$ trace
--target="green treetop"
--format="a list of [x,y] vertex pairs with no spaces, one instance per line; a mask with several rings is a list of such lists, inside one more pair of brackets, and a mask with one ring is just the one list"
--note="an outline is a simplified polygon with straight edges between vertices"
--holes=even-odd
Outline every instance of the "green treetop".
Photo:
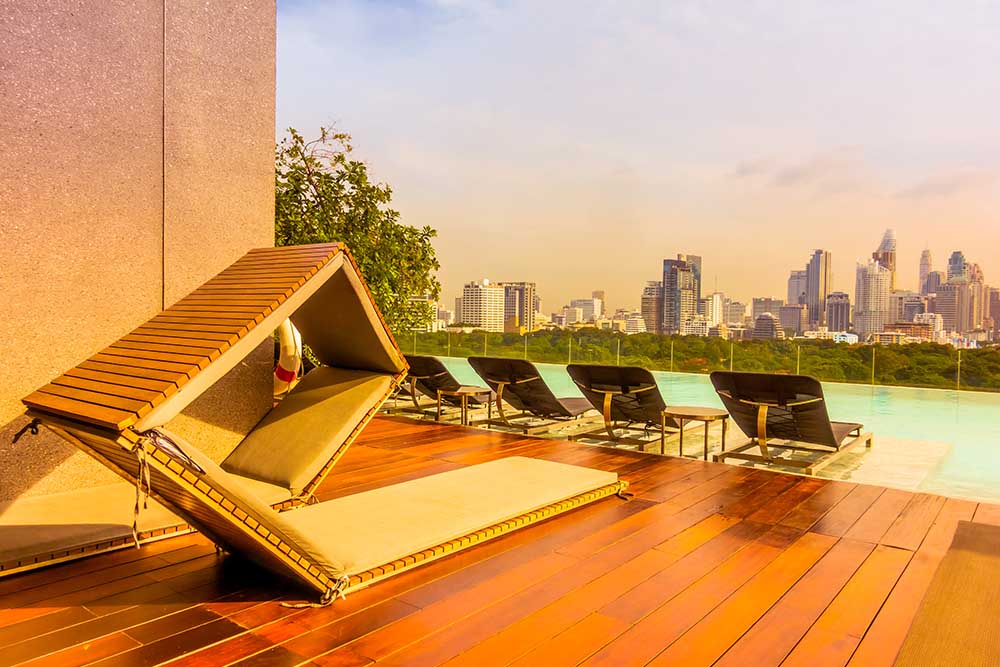
[[346,243],[389,326],[397,334],[428,323],[433,316],[431,302],[440,296],[440,284],[433,273],[440,267],[431,240],[437,233],[428,226],[417,228],[400,223],[398,212],[390,207],[391,189],[387,184],[370,182],[366,164],[350,158],[352,149],[350,135],[320,127],[319,139],[307,140],[292,128],[276,148],[275,243],[279,246],[340,241]]

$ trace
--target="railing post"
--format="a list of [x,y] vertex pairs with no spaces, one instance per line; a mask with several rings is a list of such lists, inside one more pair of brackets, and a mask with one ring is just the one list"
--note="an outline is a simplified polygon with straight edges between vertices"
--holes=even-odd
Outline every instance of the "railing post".
[[958,348],[957,353],[957,361],[956,384],[956,390],[960,390],[961,370],[961,362],[962,352],[961,348]]
[[800,372],[801,346],[801,345],[798,345],[797,348],[796,372],[796,375],[802,374]]
[[731,341],[731,347],[729,363],[729,371],[732,372],[734,368],[735,342]]
[[621,340],[620,338],[616,338],[617,347],[616,354],[616,365],[620,367],[620,356]]
[[416,330],[413,330],[413,335],[412,352],[415,356],[416,354],[416,344],[417,334]]
[[528,356],[528,335],[526,332],[524,335],[523,333],[524,343],[524,359],[527,360]]
[[675,340],[671,339],[670,346],[670,372],[674,372],[674,341]]
[[483,356],[489,356],[487,355],[488,343],[488,332],[484,332],[484,341]]
[[572,335],[569,336],[568,359],[568,365],[573,363],[572,362],[572,346],[573,340]]
[[446,332],[446,356],[450,357],[451,355],[450,353],[451,349],[450,332]]
[[876,353],[877,345],[873,343],[872,348],[872,359],[871,380],[871,384],[873,387],[876,383]]

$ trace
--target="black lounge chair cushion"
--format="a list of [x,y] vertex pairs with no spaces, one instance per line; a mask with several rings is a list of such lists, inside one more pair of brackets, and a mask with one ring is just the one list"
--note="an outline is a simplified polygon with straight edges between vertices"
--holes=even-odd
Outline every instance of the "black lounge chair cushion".
[[[662,413],[666,405],[653,376],[649,371],[640,367],[572,364],[567,367],[567,371],[594,408],[603,412],[604,400],[607,392],[615,392],[611,400],[610,421],[652,424],[659,426]],[[671,418],[667,418],[666,427],[679,428],[678,424]]]
[[467,361],[492,390],[497,391],[503,383],[502,400],[515,408],[541,418],[569,418],[576,417],[592,408],[587,399],[573,398],[557,398],[545,382],[534,364],[526,360],[488,357],[469,357]]
[[820,445],[838,450],[849,435],[864,425],[856,423],[830,422],[822,387],[819,381],[809,376],[719,371],[711,373],[711,380],[723,403],[741,430],[750,438],[757,438],[757,425],[758,403],[769,404],[765,429],[768,438]]
[[[409,374],[415,385],[417,391],[434,400],[438,400],[438,390],[453,391],[459,389],[462,385],[451,373],[438,358],[432,356],[416,355],[404,355],[409,366]],[[492,400],[493,395],[488,399],[483,395],[468,394],[466,400],[468,405],[482,406],[487,404]],[[456,396],[445,395],[441,397],[443,403],[454,406],[461,406],[461,399]]]

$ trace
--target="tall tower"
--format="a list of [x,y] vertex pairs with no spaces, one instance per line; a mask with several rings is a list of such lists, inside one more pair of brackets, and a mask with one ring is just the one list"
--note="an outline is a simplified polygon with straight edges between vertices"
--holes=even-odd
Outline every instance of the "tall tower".
[[930,250],[925,248],[922,252],[920,259],[919,271],[918,290],[920,294],[925,295],[928,293],[927,286],[927,279],[932,270],[932,258]]
[[866,264],[858,264],[856,276],[854,327],[862,341],[870,334],[880,332],[892,321],[890,295],[891,271],[874,258]]
[[808,316],[810,326],[817,326],[825,324],[826,308],[826,300],[832,284],[832,257],[830,252],[817,249],[807,265],[806,270],[806,303],[809,312]]
[[968,280],[969,276],[969,266],[963,252],[959,251],[954,251],[949,258],[947,273],[947,281],[950,282],[954,280]]
[[896,290],[896,238],[894,230],[887,229],[878,248],[872,255],[872,259],[890,272],[890,291]]
[[698,293],[698,282],[696,278],[695,267],[690,263],[685,255],[679,254],[676,260],[664,260],[662,285],[663,293],[663,321],[662,325],[665,333],[674,334],[679,332],[683,323],[697,315]]
[[792,270],[789,277],[787,285],[788,285],[786,303],[788,305],[798,305],[806,302],[806,298],[808,287],[808,270]]

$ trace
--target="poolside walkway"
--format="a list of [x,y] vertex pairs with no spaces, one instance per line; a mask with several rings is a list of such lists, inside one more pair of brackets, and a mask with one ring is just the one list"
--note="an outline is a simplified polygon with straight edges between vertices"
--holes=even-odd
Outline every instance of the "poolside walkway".
[[378,417],[320,487],[323,500],[500,457],[517,454],[615,470],[632,484],[633,500],[608,499],[428,565],[353,594],[329,607],[294,610],[281,607],[275,600],[301,601],[304,595],[238,559],[217,555],[208,540],[194,534],[0,580],[0,664],[60,665],[250,664],[273,665],[710,665],[890,665],[959,519],[1000,524],[1000,506],[854,484],[389,417]]

